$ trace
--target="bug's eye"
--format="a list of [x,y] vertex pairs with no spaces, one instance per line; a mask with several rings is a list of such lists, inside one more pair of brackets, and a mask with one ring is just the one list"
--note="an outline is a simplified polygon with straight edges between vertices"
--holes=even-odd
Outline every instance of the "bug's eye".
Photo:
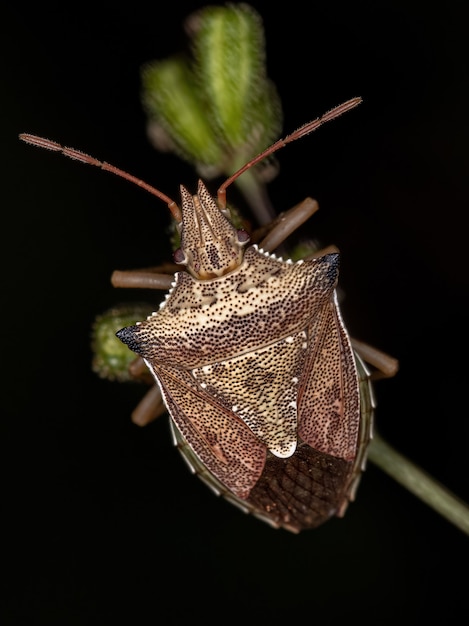
[[237,230],[237,234],[238,242],[241,243],[246,243],[250,238],[249,234],[243,229],[239,229]]
[[181,248],[178,248],[173,254],[173,258],[175,263],[179,264],[183,264],[187,263],[186,256]]

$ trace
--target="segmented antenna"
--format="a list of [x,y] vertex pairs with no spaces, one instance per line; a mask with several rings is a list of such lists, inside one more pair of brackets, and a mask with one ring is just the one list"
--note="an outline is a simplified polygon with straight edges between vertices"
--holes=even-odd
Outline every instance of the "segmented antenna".
[[334,119],[357,106],[362,102],[362,98],[356,97],[330,110],[322,116],[311,121],[305,124],[289,135],[284,138],[279,140],[266,149],[248,162],[226,180],[218,189],[217,196],[220,209],[226,209],[226,189],[244,172],[262,160],[290,143],[307,135],[314,131],[325,123]]
[[[175,220],[180,223],[182,219],[182,214],[179,205],[165,194],[156,188],[142,180],[106,162],[101,161],[79,150],[64,146],[54,141],[27,133],[23,133],[18,136],[22,141],[35,146],[58,152],[72,159],[101,168],[114,174],[144,189],[167,204]],[[336,118],[359,105],[362,101],[361,97],[356,97],[332,109],[323,115],[305,124],[289,135],[279,140],[249,161],[226,180],[219,188],[217,194],[219,209],[226,209],[226,190],[233,182],[247,170],[270,155],[289,144],[311,133],[325,123]]]
[[142,180],[106,162],[102,162],[87,154],[74,148],[66,147],[54,141],[27,133],[23,133],[18,136],[23,141],[32,145],[54,151],[59,152],[68,157],[86,164],[92,165],[114,174],[144,189],[167,204],[173,216],[179,224],[182,219],[182,214],[180,208],[177,203],[161,191]]

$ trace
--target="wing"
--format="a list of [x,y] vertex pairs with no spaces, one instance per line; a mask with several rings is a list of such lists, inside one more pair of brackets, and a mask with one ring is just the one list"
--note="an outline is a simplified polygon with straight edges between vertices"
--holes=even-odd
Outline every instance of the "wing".
[[359,382],[353,352],[340,315],[336,294],[313,319],[308,327],[308,353],[303,374],[299,388],[298,406],[299,436],[314,449],[347,460],[353,460],[357,452],[360,410]]
[[211,473],[224,485],[240,498],[245,500],[263,472],[266,456],[266,448],[241,420],[211,396],[196,382],[191,373],[186,370],[147,361],[147,365],[158,381],[162,394],[171,417],[192,449]]

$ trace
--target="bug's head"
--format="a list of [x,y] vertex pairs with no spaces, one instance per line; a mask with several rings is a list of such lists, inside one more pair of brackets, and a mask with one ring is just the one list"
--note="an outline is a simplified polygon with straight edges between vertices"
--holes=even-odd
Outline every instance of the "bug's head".
[[189,272],[196,278],[200,280],[207,280],[222,276],[234,270],[242,263],[245,246],[249,240],[249,236],[246,231],[235,228],[220,209],[202,181],[200,179],[197,194],[193,196],[181,185],[182,207],[181,238],[181,247],[174,253],[174,262],[186,265]]

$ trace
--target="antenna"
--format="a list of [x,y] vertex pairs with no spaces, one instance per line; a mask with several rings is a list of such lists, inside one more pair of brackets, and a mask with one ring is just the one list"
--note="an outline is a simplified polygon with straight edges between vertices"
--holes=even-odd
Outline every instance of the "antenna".
[[218,189],[217,196],[220,209],[226,209],[226,189],[242,174],[247,170],[268,156],[284,147],[288,144],[309,134],[325,123],[334,119],[357,106],[362,102],[362,98],[356,97],[330,110],[322,116],[311,121],[305,124],[289,135],[284,138],[279,140],[266,149],[248,162],[226,180]]
[[[63,146],[57,142],[28,133],[23,133],[19,135],[20,140],[32,145],[61,153],[70,158],[86,164],[92,165],[114,174],[144,189],[167,204],[173,217],[179,224],[182,220],[182,214],[179,205],[165,194],[146,182],[106,162],[101,161],[83,152],[73,148]],[[233,182],[247,170],[270,155],[289,144],[311,133],[325,123],[336,118],[359,105],[363,100],[359,97],[355,97],[332,109],[323,115],[305,124],[289,135],[279,140],[249,161],[226,180],[219,188],[217,194],[219,209],[226,209],[226,190]]]
[[100,161],[85,153],[73,148],[63,146],[54,141],[27,133],[23,133],[18,136],[23,141],[32,145],[54,151],[59,152],[68,157],[86,164],[92,165],[114,174],[144,189],[167,204],[173,216],[179,224],[182,219],[182,213],[177,203],[162,192],[140,179],[106,162]]

